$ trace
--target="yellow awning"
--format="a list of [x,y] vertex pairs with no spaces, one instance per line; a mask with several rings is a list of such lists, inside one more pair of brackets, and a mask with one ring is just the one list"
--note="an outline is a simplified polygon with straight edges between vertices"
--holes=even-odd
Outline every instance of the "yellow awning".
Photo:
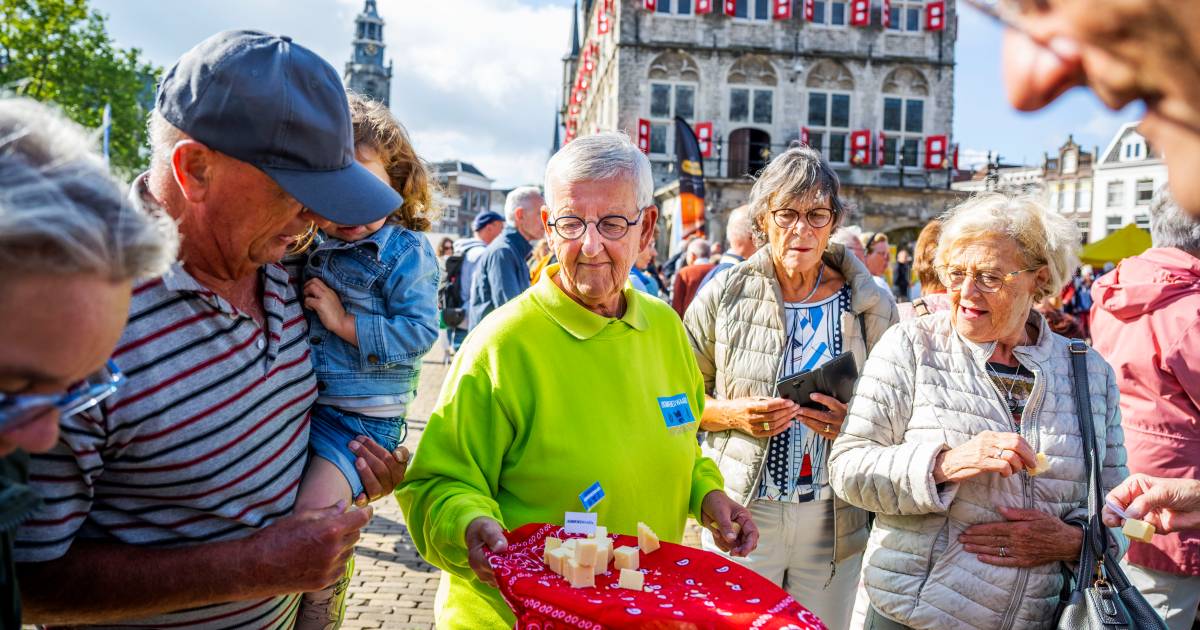
[[1099,267],[1108,262],[1117,263],[1122,259],[1140,254],[1152,246],[1150,233],[1131,223],[1103,239],[1087,245],[1081,251],[1080,258],[1083,263]]

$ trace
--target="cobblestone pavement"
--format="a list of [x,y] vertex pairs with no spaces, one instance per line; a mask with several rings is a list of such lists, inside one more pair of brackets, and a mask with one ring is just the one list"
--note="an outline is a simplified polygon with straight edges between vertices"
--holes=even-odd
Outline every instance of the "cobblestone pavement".
[[[394,500],[385,498],[375,503],[375,515],[363,534],[357,550],[355,572],[349,591],[343,629],[381,628],[402,629],[433,628],[433,603],[441,571],[422,560],[411,542],[402,514]],[[422,368],[417,397],[410,409],[408,434],[404,446],[415,452],[422,431],[439,393],[448,367],[439,362],[431,362],[428,357]],[[684,543],[699,547],[699,534],[694,522],[690,522]],[[431,355],[441,355],[436,349]]]

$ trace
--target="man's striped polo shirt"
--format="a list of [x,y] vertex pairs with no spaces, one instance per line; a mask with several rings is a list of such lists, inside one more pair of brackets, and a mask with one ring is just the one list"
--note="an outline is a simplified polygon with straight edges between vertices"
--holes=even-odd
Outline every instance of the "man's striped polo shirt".
[[[62,439],[53,452],[33,458],[32,483],[45,500],[44,507],[18,530],[16,557],[21,562],[49,561],[65,555],[75,539],[95,539],[141,546],[185,546],[241,538],[291,512],[304,467],[308,440],[308,413],[317,393],[301,306],[284,267],[270,264],[260,269],[265,328],[195,280],[178,263],[167,276],[135,285],[127,327],[112,357],[129,381],[95,413],[64,419]],[[187,628],[291,628],[299,598],[292,596],[219,604],[118,624],[122,627]]]

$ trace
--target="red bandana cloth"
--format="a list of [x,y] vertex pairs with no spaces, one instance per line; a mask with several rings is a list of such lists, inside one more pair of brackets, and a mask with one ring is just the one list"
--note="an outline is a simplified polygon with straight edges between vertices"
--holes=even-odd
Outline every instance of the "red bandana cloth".
[[[620,571],[613,568],[595,577],[595,588],[572,589],[565,579],[553,573],[543,561],[544,540],[548,537],[574,538],[557,525],[530,523],[506,534],[510,546],[503,555],[489,554],[489,562],[495,572],[500,591],[517,618],[517,630],[549,630],[575,628],[590,630],[625,628],[688,629],[825,630],[827,626],[775,584],[744,567],[711,552],[666,542],[652,554],[640,554],[640,569],[645,576],[645,589],[641,592],[617,588]],[[637,546],[636,536],[610,535],[614,546]]]

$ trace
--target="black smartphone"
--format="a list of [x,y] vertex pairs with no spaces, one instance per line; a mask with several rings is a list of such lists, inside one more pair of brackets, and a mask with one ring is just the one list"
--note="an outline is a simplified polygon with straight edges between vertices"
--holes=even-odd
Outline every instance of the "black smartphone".
[[811,400],[810,394],[819,393],[831,396],[844,403],[848,403],[852,395],[858,376],[857,367],[851,352],[844,352],[820,367],[782,380],[777,383],[779,396],[797,403],[802,406],[825,410],[825,406]]

